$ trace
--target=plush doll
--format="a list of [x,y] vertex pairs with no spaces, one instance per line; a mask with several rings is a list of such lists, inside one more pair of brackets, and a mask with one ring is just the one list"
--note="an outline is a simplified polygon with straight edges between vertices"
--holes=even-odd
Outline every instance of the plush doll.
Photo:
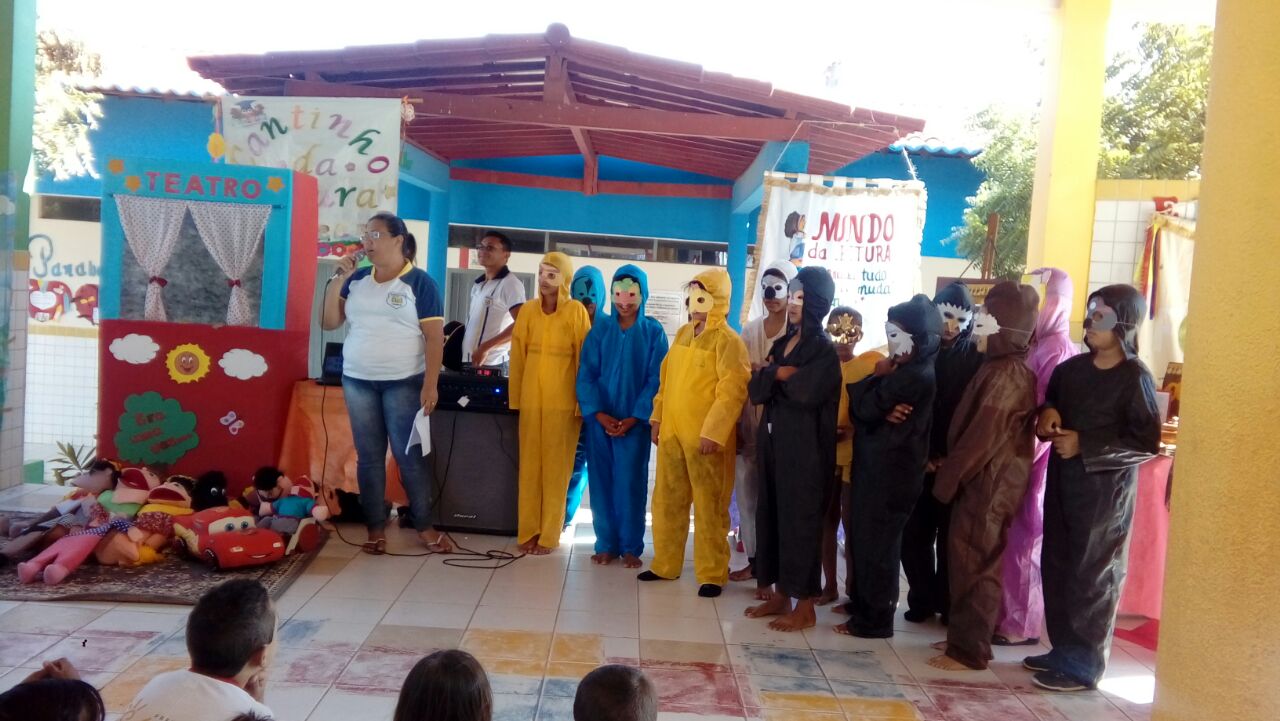
[[60,583],[80,566],[109,535],[115,538],[127,538],[126,534],[130,524],[127,520],[117,518],[110,521],[107,525],[76,530],[61,538],[30,560],[19,564],[17,569],[19,580],[25,584],[32,583],[41,578],[45,584],[54,585]]
[[98,497],[98,504],[106,515],[95,520],[100,522],[95,525],[104,525],[108,521],[115,518],[133,519],[146,501],[148,494],[161,483],[159,477],[147,468],[126,468],[121,472],[114,489],[102,492]]
[[288,495],[292,483],[280,470],[274,467],[265,466],[260,468],[254,473],[252,486],[245,489],[242,495],[244,506],[260,519],[276,515],[272,504],[277,500]]
[[288,494],[272,502],[273,515],[261,517],[258,524],[260,528],[267,528],[288,537],[289,542],[285,554],[291,553],[296,549],[305,552],[312,550],[320,544],[320,529],[316,522],[329,518],[328,506],[317,502],[316,486],[304,475],[295,482],[284,479],[288,484]]
[[224,473],[215,470],[203,474],[196,480],[191,497],[191,506],[194,511],[201,511],[212,508],[229,506],[226,494],[227,479]]
[[96,511],[98,495],[114,486],[120,472],[111,461],[101,459],[96,461],[81,475],[69,482],[74,490],[39,518],[29,523],[0,524],[9,526],[4,533],[8,539],[0,550],[0,563],[27,560],[71,531],[88,526],[91,517]]
[[195,483],[194,479],[184,476],[175,475],[148,493],[147,504],[142,506],[129,533],[130,539],[139,544],[148,546],[157,552],[171,544],[173,536],[173,519],[177,516],[193,514],[191,493]]

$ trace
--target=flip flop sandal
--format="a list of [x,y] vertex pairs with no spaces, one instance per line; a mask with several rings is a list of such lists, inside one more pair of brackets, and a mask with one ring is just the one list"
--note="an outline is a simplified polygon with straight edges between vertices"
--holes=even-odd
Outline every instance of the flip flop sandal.
[[425,543],[426,547],[431,553],[448,554],[453,553],[454,549],[448,539],[441,533],[437,541]]
[[384,555],[386,552],[387,541],[384,537],[383,539],[371,540],[365,542],[362,546],[362,551],[371,555]]

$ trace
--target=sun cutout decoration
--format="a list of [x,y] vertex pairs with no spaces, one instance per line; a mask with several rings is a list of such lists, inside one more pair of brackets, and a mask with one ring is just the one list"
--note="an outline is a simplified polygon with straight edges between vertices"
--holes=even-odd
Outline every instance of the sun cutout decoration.
[[273,192],[279,192],[284,186],[283,179],[277,176],[272,176],[268,181],[266,185],[269,190]]
[[140,177],[135,175],[126,176],[125,184],[128,189],[133,192],[137,192],[141,185]]
[[206,147],[207,151],[212,159],[216,160],[222,157],[225,153],[226,147],[225,138],[219,133],[215,132],[209,135]]
[[166,363],[171,379],[180,384],[190,383],[199,381],[209,373],[211,363],[209,357],[201,347],[195,344],[183,344],[171,349],[166,358]]
[[108,161],[108,170],[113,174],[118,174],[124,171],[124,163],[122,159],[114,158]]

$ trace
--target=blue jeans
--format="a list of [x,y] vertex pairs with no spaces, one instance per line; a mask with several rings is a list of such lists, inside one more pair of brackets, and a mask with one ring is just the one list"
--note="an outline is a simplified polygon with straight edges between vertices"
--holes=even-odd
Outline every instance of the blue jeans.
[[430,528],[430,471],[425,458],[416,446],[407,454],[406,449],[414,419],[421,407],[420,397],[424,376],[420,374],[405,379],[390,381],[367,381],[344,376],[342,383],[357,455],[357,476],[361,504],[369,531],[381,531],[388,521],[385,503],[386,470],[385,461],[388,442],[401,474],[401,482],[407,496],[413,525],[419,531]]

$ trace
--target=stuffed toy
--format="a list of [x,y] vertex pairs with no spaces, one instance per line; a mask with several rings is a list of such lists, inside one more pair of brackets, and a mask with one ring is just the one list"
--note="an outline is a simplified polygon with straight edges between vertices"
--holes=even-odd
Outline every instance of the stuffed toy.
[[196,480],[191,497],[191,508],[196,512],[212,508],[229,506],[226,494],[227,484],[227,479],[224,473],[215,470],[203,474]]
[[160,485],[160,478],[147,468],[126,468],[121,472],[114,489],[102,492],[98,497],[98,504],[106,515],[96,519],[98,525],[105,525],[107,521],[117,518],[133,519],[146,501],[150,491]]
[[129,532],[130,539],[140,545],[148,546],[154,550],[159,551],[170,545],[173,538],[173,518],[193,514],[191,493],[195,483],[194,479],[184,476],[175,475],[151,491],[147,497],[147,503],[141,507]]
[[19,580],[26,585],[39,579],[49,585],[59,584],[80,566],[109,535],[115,538],[125,538],[130,524],[127,520],[117,518],[110,521],[107,525],[76,530],[61,538],[28,561],[19,564],[17,570]]
[[242,496],[243,506],[259,518],[269,517],[275,514],[272,503],[281,498],[288,495],[291,484],[289,479],[278,468],[267,466],[259,468],[253,475],[252,485],[244,490]]
[[30,523],[3,523],[5,537],[9,539],[0,549],[0,563],[27,560],[71,531],[88,526],[91,518],[96,512],[97,496],[115,486],[119,473],[117,466],[109,460],[101,459],[96,461],[83,473],[70,481],[73,491],[56,504],[44,514]]
[[317,502],[315,484],[303,475],[295,483],[283,476],[282,485],[287,484],[288,494],[271,503],[273,514],[260,516],[258,527],[273,530],[288,538],[286,554],[299,550],[306,552],[313,550],[319,545],[321,532],[317,522],[329,518],[329,511],[325,505]]

